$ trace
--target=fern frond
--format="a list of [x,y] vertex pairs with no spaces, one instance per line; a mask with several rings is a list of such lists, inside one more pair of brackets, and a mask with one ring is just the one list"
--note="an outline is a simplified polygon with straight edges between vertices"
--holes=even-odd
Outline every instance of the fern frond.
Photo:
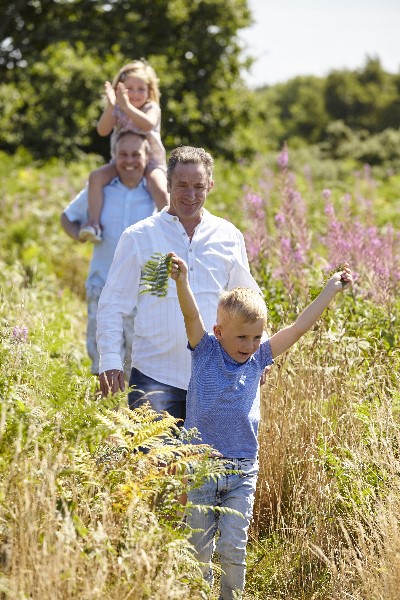
[[158,297],[162,297],[166,296],[168,287],[168,281],[171,270],[171,261],[172,259],[169,253],[163,254],[159,252],[155,252],[145,264],[142,271],[140,285],[144,287],[140,292],[141,294],[148,292]]
[[103,415],[99,415],[99,420],[113,433],[119,438],[130,451],[135,451],[142,447],[150,449],[159,446],[161,441],[167,440],[173,445],[177,443],[174,434],[176,433],[178,420],[167,413],[161,415],[152,409],[148,403],[134,410],[124,407],[114,411],[105,410]]

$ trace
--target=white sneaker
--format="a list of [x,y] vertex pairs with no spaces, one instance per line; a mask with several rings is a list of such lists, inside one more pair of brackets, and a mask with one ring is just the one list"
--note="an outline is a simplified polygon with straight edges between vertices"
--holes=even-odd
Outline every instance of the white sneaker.
[[86,225],[80,228],[79,235],[79,240],[84,241],[88,241],[94,243],[98,243],[102,241],[102,235],[100,227],[93,227],[89,225]]

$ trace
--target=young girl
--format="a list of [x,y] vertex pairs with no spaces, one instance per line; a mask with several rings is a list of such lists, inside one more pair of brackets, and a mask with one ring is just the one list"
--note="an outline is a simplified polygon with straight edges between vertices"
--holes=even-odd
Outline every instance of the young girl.
[[115,141],[120,131],[129,130],[145,135],[151,146],[151,155],[145,173],[149,192],[153,198],[158,210],[169,204],[169,195],[167,191],[166,168],[166,155],[160,134],[161,113],[159,105],[159,98],[158,79],[153,69],[142,60],[137,60],[128,64],[121,69],[112,84],[106,80],[105,85],[105,93],[107,97],[107,105],[98,122],[97,129],[99,135],[104,136],[111,134],[111,162],[92,172],[89,177],[88,195],[89,215],[88,221],[80,230],[79,237],[81,241],[88,241],[97,242],[101,241],[100,217],[103,204],[103,187],[118,175],[114,164],[115,156]]
[[235,513],[219,513],[209,508],[205,510],[195,509],[187,513],[187,522],[192,530],[191,541],[197,553],[205,579],[212,585],[213,577],[211,562],[218,527],[220,532],[217,544],[222,570],[220,600],[231,600],[242,597],[245,581],[247,533],[251,518],[258,471],[258,443],[257,438],[260,415],[259,381],[265,367],[273,364],[274,358],[285,352],[303,336],[317,321],[336,294],[349,287],[353,280],[351,271],[346,263],[342,272],[335,273],[315,300],[304,309],[293,324],[280,330],[269,339],[263,339],[267,310],[261,295],[249,288],[236,288],[221,294],[217,310],[217,323],[214,327],[213,335],[206,332],[197,304],[189,284],[187,264],[172,252],[171,278],[175,280],[178,298],[192,355],[191,377],[187,394],[187,411],[184,425],[186,429],[196,428],[202,439],[191,443],[204,443],[213,447],[224,461],[225,474],[205,482],[202,487],[189,491],[188,498],[191,505],[235,509]]

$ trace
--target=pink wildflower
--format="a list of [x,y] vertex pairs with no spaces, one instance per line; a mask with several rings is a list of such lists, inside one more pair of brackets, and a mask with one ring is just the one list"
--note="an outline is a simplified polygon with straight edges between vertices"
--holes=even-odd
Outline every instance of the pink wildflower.
[[13,337],[16,342],[26,342],[28,338],[28,328],[25,326],[19,327],[21,326],[16,326],[13,328],[12,335]]
[[285,143],[279,155],[278,156],[277,163],[280,168],[281,169],[285,169],[288,165],[289,159],[288,148],[286,143]]

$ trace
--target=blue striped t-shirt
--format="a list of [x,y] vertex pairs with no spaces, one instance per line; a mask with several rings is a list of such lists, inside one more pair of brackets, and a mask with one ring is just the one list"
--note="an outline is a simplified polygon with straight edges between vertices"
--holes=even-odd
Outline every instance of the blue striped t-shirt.
[[187,410],[184,428],[189,429],[194,427],[198,429],[201,439],[193,440],[193,443],[203,443],[208,444],[220,452],[224,458],[256,458],[258,451],[257,435],[260,418],[260,404],[259,381],[264,368],[274,363],[269,340],[263,341],[253,356],[244,363],[238,363],[226,353],[214,335],[205,333],[198,345],[192,351],[192,360],[191,377],[187,394]]

